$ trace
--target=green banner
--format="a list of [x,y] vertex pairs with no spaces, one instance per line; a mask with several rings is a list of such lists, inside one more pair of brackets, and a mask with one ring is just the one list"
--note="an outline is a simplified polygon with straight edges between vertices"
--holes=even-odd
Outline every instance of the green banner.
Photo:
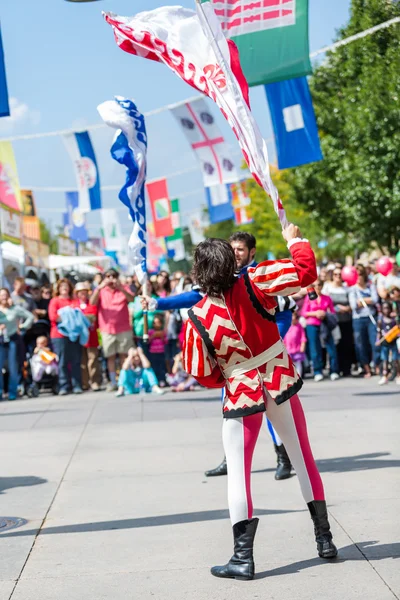
[[234,3],[230,0],[212,0],[214,9],[221,22],[225,35],[235,41],[239,49],[242,68],[250,86],[254,86],[304,76],[312,72],[309,56],[308,23],[308,0],[261,0],[254,2],[247,0],[238,0]]
[[175,240],[183,238],[182,230],[181,225],[180,219],[179,204],[179,199],[174,199],[170,201],[171,211],[171,217],[172,225],[174,230],[174,234],[165,238],[167,244]]

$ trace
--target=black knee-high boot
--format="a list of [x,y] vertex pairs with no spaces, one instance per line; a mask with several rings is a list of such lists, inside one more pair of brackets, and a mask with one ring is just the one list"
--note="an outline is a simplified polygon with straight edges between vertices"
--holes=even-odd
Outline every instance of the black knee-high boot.
[[275,451],[277,456],[277,468],[275,474],[275,480],[282,480],[290,478],[291,474],[292,466],[289,457],[283,444],[279,446],[274,444]]
[[307,504],[314,524],[314,529],[317,545],[318,555],[322,558],[327,559],[331,559],[336,557],[338,553],[337,549],[332,540],[332,534],[330,530],[330,525],[328,519],[327,509],[325,501],[313,501]]
[[254,578],[254,573],[255,569],[253,555],[253,550],[254,540],[258,525],[259,519],[254,518],[250,520],[245,520],[237,523],[233,526],[234,546],[234,553],[229,562],[223,566],[216,566],[211,568],[212,575],[223,578],[229,578],[241,580],[250,580]]

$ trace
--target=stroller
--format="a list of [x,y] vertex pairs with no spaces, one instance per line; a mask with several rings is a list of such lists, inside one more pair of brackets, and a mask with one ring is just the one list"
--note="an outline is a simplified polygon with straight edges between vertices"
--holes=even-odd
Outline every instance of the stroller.
[[[54,395],[58,395],[59,391],[58,374],[54,373],[47,374],[45,368],[39,381],[34,381],[32,371],[35,369],[34,362],[38,358],[33,353],[35,345],[36,339],[41,336],[49,337],[50,327],[48,321],[42,320],[38,320],[29,332],[29,338],[26,342],[26,349],[27,351],[24,363],[23,371],[24,391],[27,396],[31,398],[38,397],[41,391],[50,392]],[[52,356],[44,352],[43,362],[50,365],[52,361]]]

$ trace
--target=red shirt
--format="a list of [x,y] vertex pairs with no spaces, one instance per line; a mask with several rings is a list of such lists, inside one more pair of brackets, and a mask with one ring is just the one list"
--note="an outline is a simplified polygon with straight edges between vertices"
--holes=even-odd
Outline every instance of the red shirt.
[[[100,289],[98,307],[98,318],[100,331],[106,333],[115,335],[121,333],[130,332],[131,328],[128,307],[128,302],[123,292],[117,289],[113,289],[109,286]],[[130,294],[132,293],[127,285],[123,288]]]
[[89,330],[89,338],[87,344],[84,346],[87,348],[97,348],[99,345],[98,332],[97,334],[98,326],[98,321],[97,317],[98,313],[98,307],[88,304],[82,302],[78,299],[74,299],[72,306],[78,308],[88,317],[93,315],[97,318],[94,320],[90,319],[91,323]]
[[56,296],[50,300],[48,311],[49,318],[51,326],[50,337],[53,338],[61,338],[65,337],[58,331],[57,324],[57,319],[59,318],[58,311],[60,309],[67,306],[72,306],[73,300],[69,298],[61,298],[60,296]]

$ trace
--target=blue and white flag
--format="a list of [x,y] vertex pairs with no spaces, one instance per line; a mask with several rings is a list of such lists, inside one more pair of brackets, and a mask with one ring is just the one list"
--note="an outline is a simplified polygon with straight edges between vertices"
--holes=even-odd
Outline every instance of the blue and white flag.
[[92,210],[102,209],[101,201],[100,180],[97,163],[90,137],[88,132],[72,133],[64,136],[64,141],[69,154],[74,164],[77,182],[79,197],[79,207],[82,213],[88,212]]
[[218,223],[225,220],[234,219],[234,212],[232,204],[231,184],[221,184],[205,188],[209,217],[211,224]]
[[4,55],[1,34],[0,30],[0,117],[4,117],[10,115],[8,94],[5,65]]
[[79,196],[78,192],[66,192],[66,201],[67,211],[64,215],[64,234],[77,243],[83,243],[89,240],[86,224],[85,214],[80,210],[79,203]]
[[120,97],[115,97],[115,100],[105,102],[98,106],[98,110],[102,119],[110,126],[118,129],[111,148],[111,156],[121,164],[126,165],[126,181],[119,194],[119,198],[128,208],[133,224],[133,229],[128,243],[129,251],[129,258],[141,284],[146,281],[147,273],[146,265],[147,251],[145,192],[147,146],[147,137],[144,117],[138,110],[133,101]]
[[310,92],[306,76],[302,77],[265,85],[276,142],[279,169],[284,169],[322,160],[323,156],[321,151],[317,125]]

